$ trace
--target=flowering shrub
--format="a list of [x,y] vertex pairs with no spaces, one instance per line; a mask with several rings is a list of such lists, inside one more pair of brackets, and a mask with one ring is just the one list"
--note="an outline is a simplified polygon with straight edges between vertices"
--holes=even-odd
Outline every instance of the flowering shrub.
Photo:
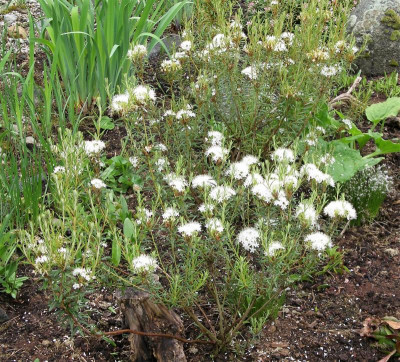
[[[273,23],[255,19],[249,27],[243,28],[241,19],[219,11],[217,21],[210,34],[187,30],[178,49],[160,64],[160,88],[146,84],[144,76],[145,48],[134,43],[126,58],[135,64],[135,75],[126,81],[126,89],[113,96],[109,106],[110,115],[121,118],[127,131],[122,153],[107,160],[105,156],[106,143],[100,140],[83,140],[82,133],[66,130],[52,147],[57,164],[51,176],[49,202],[51,209],[43,212],[37,226],[21,233],[21,246],[28,260],[43,277],[55,294],[54,305],[84,326],[84,298],[91,288],[108,282],[117,287],[130,285],[149,291],[155,300],[184,312],[218,350],[228,347],[243,326],[248,325],[253,333],[260,332],[267,318],[275,315],[283,301],[285,290],[298,281],[308,279],[323,265],[324,271],[341,269],[341,257],[335,246],[335,238],[342,228],[357,217],[356,209],[337,190],[336,180],[330,171],[335,160],[321,144],[326,131],[314,121],[316,112],[328,96],[336,74],[346,70],[356,51],[340,32],[346,18],[338,15],[341,7],[334,9],[335,22],[328,17],[329,1],[309,1],[301,6],[295,22],[287,22],[284,10]],[[197,4],[199,15],[215,2]]]

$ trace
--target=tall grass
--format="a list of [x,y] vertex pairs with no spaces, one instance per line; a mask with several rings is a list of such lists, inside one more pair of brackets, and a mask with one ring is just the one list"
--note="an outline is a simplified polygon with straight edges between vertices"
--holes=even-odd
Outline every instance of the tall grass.
[[65,0],[38,0],[45,15],[44,28],[47,32],[34,40],[47,46],[52,62],[56,64],[61,75],[67,94],[72,97],[77,108],[89,108],[99,97],[103,106],[106,102],[108,96],[113,94],[122,83],[129,70],[130,64],[126,56],[132,43],[148,44],[149,51],[160,41],[160,37],[176,15],[188,1],[182,1],[174,5],[165,14],[161,15],[163,1],[158,3],[154,0],[141,1],[135,0],[82,0],[69,1]]

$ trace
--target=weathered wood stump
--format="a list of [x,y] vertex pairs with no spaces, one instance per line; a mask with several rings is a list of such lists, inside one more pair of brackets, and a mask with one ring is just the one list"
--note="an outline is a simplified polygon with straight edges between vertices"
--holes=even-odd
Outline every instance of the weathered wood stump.
[[[127,325],[131,330],[148,333],[157,333],[175,335],[180,335],[184,329],[183,323],[177,314],[161,304],[155,304],[150,298],[149,293],[132,288],[128,288],[123,292],[119,291],[115,294],[118,300]],[[138,362],[148,362],[152,361],[167,362],[186,362],[186,358],[183,349],[183,343],[175,339],[162,337],[144,336],[130,333],[129,337],[131,350],[132,351],[131,360]]]

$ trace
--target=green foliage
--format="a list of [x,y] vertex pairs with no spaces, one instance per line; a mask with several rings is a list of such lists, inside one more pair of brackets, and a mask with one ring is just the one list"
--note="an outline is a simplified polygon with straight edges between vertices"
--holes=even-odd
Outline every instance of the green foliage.
[[119,155],[105,161],[108,166],[101,174],[102,179],[108,183],[115,191],[121,192],[125,192],[134,186],[139,187],[143,186],[143,182],[141,178],[133,172],[133,167],[129,159],[122,157],[124,156]]
[[14,254],[15,254],[17,244],[15,239],[15,235],[11,232],[7,231],[9,226],[9,222],[12,215],[7,215],[0,225],[0,285],[1,287],[0,291],[10,294],[14,298],[16,298],[18,290],[20,289],[24,281],[28,279],[27,277],[17,277],[17,270],[19,261]]
[[57,67],[61,75],[67,94],[71,97],[78,108],[90,107],[99,96],[103,106],[110,95],[114,93],[122,84],[128,72],[130,65],[127,54],[132,43],[147,44],[147,39],[152,38],[147,47],[149,51],[154,47],[167,27],[186,2],[179,2],[166,13],[161,16],[158,11],[159,7],[152,11],[155,0],[140,1],[136,0],[83,0],[69,1],[39,0],[40,4],[45,16],[45,28],[49,41],[44,33],[40,39],[32,39],[46,46],[50,51],[52,61]]

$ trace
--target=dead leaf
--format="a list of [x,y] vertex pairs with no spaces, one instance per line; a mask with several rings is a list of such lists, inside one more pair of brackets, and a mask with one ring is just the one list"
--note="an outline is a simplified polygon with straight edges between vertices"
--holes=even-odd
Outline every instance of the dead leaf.
[[391,328],[395,330],[400,329],[400,321],[396,320],[388,319],[384,318],[384,322],[390,326]]
[[400,200],[397,200],[393,202],[393,205],[399,205],[400,204]]
[[369,317],[365,319],[363,323],[363,327],[359,332],[360,336],[365,337],[373,337],[373,333],[381,323],[381,320],[376,318],[371,318]]

